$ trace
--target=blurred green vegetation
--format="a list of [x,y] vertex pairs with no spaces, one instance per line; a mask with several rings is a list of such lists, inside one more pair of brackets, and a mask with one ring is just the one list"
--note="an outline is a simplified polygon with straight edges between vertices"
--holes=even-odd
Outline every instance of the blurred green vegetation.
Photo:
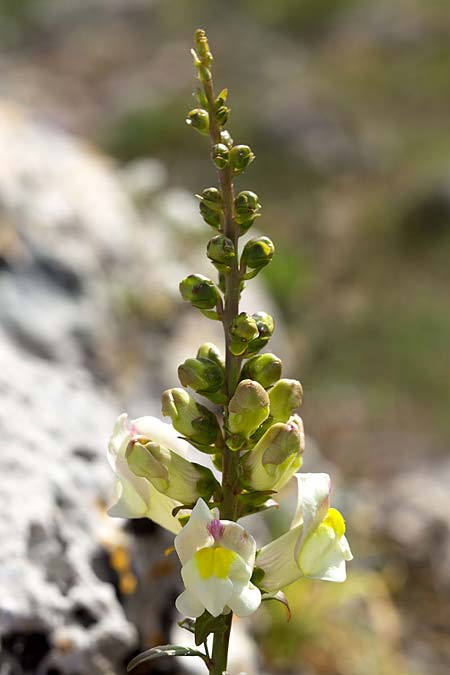
[[[220,5],[220,15],[213,15],[218,3],[196,2],[172,15],[169,6],[155,3],[155,21],[161,31],[160,40],[186,40],[192,26],[205,22],[218,55],[217,84],[229,86],[232,111],[230,129],[235,139],[251,144],[258,159],[238,184],[258,191],[265,211],[257,226],[274,238],[279,254],[264,275],[288,322],[298,361],[298,372],[318,399],[322,390],[349,383],[366,391],[378,415],[381,402],[400,398],[415,411],[419,406],[431,427],[450,439],[448,346],[450,334],[450,234],[450,49],[450,15],[443,2],[407,0],[381,3],[325,0],[272,2],[248,0]],[[183,88],[175,87],[161,100],[150,92],[139,108],[129,110],[102,130],[103,145],[123,162],[147,154],[159,156],[169,167],[173,182],[186,184],[194,191],[215,180],[206,156],[206,144],[184,127],[183,117],[191,101],[186,82]]]

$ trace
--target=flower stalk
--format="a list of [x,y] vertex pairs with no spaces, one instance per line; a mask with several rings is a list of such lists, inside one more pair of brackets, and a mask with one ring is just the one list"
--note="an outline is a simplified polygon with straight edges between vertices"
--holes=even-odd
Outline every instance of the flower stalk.
[[[272,259],[275,249],[269,237],[261,236],[248,240],[240,256],[239,241],[260,214],[259,196],[246,189],[234,195],[234,177],[243,173],[255,157],[248,145],[236,145],[224,127],[228,120],[227,89],[215,94],[211,71],[212,57],[204,30],[197,30],[193,55],[200,85],[197,91],[198,107],[188,113],[186,124],[210,139],[212,160],[217,170],[218,187],[204,188],[199,196],[201,216],[216,233],[207,245],[207,256],[218,272],[218,283],[200,274],[191,274],[180,283],[181,297],[208,318],[221,321],[224,333],[225,359],[211,342],[200,345],[195,357],[186,359],[177,370],[182,387],[167,390],[162,397],[162,413],[173,422],[169,426],[150,416],[130,421],[125,413],[119,417],[110,440],[109,459],[116,476],[116,503],[109,513],[119,517],[148,517],[176,534],[174,545],[182,566],[181,575],[185,589],[176,599],[176,609],[189,618],[179,624],[194,634],[195,644],[203,650],[166,644],[143,652],[130,663],[127,670],[164,655],[201,657],[211,675],[226,675],[233,613],[242,618],[255,613],[264,598],[285,601],[280,588],[303,576],[341,582],[346,576],[346,561],[352,559],[341,514],[329,505],[330,479],[326,474],[300,474],[304,444],[303,422],[295,412],[302,402],[302,386],[297,380],[281,379],[282,361],[273,353],[258,354],[268,344],[274,329],[273,318],[262,310],[250,315],[239,310],[240,296],[246,282],[254,278]],[[295,475],[299,494],[296,514],[288,531],[258,551],[255,539],[238,521],[243,516],[255,514],[277,504],[273,498]],[[222,408],[219,416],[192,396],[187,388]],[[206,643],[209,634],[214,638],[211,654]]]

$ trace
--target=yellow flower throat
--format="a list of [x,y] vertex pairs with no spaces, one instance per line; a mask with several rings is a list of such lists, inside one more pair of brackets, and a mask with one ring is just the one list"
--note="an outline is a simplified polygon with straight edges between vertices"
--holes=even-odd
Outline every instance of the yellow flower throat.
[[197,551],[194,556],[195,561],[201,578],[208,579],[213,576],[222,579],[227,577],[236,554],[231,550],[221,547],[206,547]]

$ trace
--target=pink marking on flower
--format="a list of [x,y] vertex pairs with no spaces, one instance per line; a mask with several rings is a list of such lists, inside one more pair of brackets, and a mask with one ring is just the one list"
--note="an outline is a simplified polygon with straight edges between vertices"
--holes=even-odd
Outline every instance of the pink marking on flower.
[[132,441],[136,442],[138,439],[138,434],[137,430],[136,425],[127,418],[125,421],[125,426],[128,431],[131,435]]
[[225,527],[219,519],[214,519],[208,523],[207,528],[208,532],[209,532],[216,542],[222,537],[225,529]]

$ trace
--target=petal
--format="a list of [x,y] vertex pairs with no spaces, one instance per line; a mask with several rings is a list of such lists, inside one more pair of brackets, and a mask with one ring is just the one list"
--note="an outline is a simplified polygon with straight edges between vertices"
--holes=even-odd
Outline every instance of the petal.
[[233,583],[228,579],[219,579],[215,576],[199,582],[197,589],[198,597],[210,614],[216,617],[222,613],[227,605],[229,605],[233,590]]
[[108,445],[108,460],[113,470],[115,470],[117,458],[119,456],[124,456],[128,445],[132,437],[130,433],[127,413],[122,413],[116,420]]
[[200,616],[204,613],[205,608],[201,603],[192,593],[188,591],[183,591],[177,598],[175,602],[176,608],[182,615],[187,616],[192,618],[196,618]]
[[232,596],[228,603],[229,606],[236,615],[240,617],[245,617],[250,615],[257,610],[261,603],[261,593],[258,588],[251,583],[244,585],[234,585]]
[[207,529],[208,524],[215,518],[204,501],[200,497],[192,511],[189,521],[181,530],[175,539],[174,546],[182,564],[185,565],[193,556],[198,549],[208,546],[214,545],[214,539]]
[[297,480],[298,490],[298,497],[297,510],[292,521],[291,528],[304,523],[304,536],[317,527],[325,517],[328,511],[331,486],[331,480],[329,475],[324,473],[299,473],[294,475]]
[[252,535],[247,532],[244,527],[237,523],[232,521],[222,520],[221,522],[224,526],[224,530],[221,538],[220,539],[220,545],[226,547],[235,552],[252,568],[254,564],[256,549],[256,542]]
[[338,537],[333,529],[325,525],[321,525],[317,530],[312,533],[306,538],[301,547],[298,559],[298,564],[304,575],[308,577],[331,581],[341,582],[346,579],[346,569],[345,562],[351,554],[347,540],[343,537]]
[[148,439],[172,450],[178,454],[187,457],[189,450],[189,444],[181,439],[178,433],[171,425],[164,422],[153,416],[144,416],[131,421],[135,428],[138,436],[143,436]]
[[256,566],[262,569],[265,573],[260,585],[266,590],[270,592],[277,591],[291,583],[302,576],[302,572],[299,569],[294,554],[296,545],[302,534],[302,524],[261,548],[256,559]]
[[129,518],[136,518],[145,517],[147,510],[147,503],[141,498],[139,494],[128,481],[117,479],[115,486],[115,495],[117,499],[116,503],[108,509],[108,515],[112,517]]
[[175,534],[181,531],[182,527],[178,519],[172,515],[172,510],[181,504],[179,502],[160,493],[154,486],[149,483],[149,505],[146,516],[164,528]]
[[206,579],[202,579],[195,561],[192,557],[183,567],[181,571],[181,575],[184,583],[187,590],[194,595],[213,616],[217,616],[221,614],[231,597],[233,589],[233,585],[229,578],[219,578],[212,576]]

